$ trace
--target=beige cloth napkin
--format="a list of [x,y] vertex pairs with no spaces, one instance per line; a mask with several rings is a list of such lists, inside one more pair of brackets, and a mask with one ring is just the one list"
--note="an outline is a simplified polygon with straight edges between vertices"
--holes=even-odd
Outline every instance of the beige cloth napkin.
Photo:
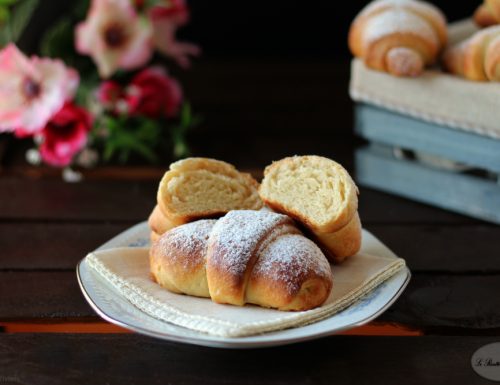
[[[500,138],[500,85],[496,82],[475,82],[435,70],[427,70],[419,78],[400,78],[376,71],[367,68],[361,60],[354,58],[351,68],[350,94],[353,100],[372,104],[426,121],[455,128],[495,138]],[[459,41],[469,36],[477,29],[470,20],[450,25],[449,32],[451,42]]]
[[242,307],[217,304],[208,299],[175,294],[162,288],[151,280],[149,271],[148,248],[115,248],[106,250],[95,251],[86,257],[86,263],[103,277],[129,301],[144,312],[158,319],[201,332],[224,337],[240,337],[305,325],[327,318],[352,304],[405,266],[404,260],[397,258],[389,258],[360,253],[339,266],[333,266],[334,285],[328,300],[320,307],[312,310],[300,312],[285,312],[249,305]]

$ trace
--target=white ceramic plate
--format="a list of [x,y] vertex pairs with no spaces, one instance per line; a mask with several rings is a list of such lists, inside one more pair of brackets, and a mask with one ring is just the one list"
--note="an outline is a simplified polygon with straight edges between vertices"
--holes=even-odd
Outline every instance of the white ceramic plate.
[[[84,259],[77,265],[77,278],[82,291],[86,299],[92,307],[101,317],[110,322],[139,333],[162,339],[212,347],[235,348],[250,348],[283,345],[327,336],[368,323],[386,310],[401,294],[408,283],[411,275],[407,268],[400,271],[357,302],[344,310],[324,320],[305,326],[262,334],[254,336],[235,338],[223,338],[197,332],[158,320],[146,314],[134,306],[124,298],[108,283],[89,267]],[[149,245],[149,229],[145,221],[129,229],[115,237],[103,245],[98,249],[104,249],[118,247],[144,247]],[[363,241],[362,252],[388,257],[396,257],[392,252],[369,232],[363,229]]]

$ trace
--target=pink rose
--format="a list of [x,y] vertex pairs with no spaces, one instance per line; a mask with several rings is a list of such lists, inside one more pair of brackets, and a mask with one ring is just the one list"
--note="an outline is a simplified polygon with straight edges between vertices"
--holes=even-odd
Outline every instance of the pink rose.
[[176,35],[177,29],[187,23],[189,19],[189,12],[184,0],[165,0],[152,7],[149,12],[149,16],[153,26],[153,39],[156,49],[165,55],[170,57],[177,62],[179,66],[186,68],[190,65],[190,56],[198,56],[200,53],[200,49],[197,45],[190,43],[176,41]]
[[65,102],[73,98],[75,92],[79,82],[79,77],[76,71],[65,66],[62,61],[36,57],[28,58],[13,44],[9,44],[0,53],[0,131],[14,131],[17,136],[29,136],[41,130],[52,116],[62,107]]
[[108,80],[101,83],[97,91],[97,98],[102,104],[106,105],[110,105],[114,103],[122,96],[123,92],[121,86],[117,82]]
[[92,120],[91,115],[85,110],[71,103],[66,103],[60,111],[56,113],[43,129],[41,133],[42,137],[42,142],[39,149],[41,157],[45,163],[54,166],[61,167],[69,165],[72,161],[74,156],[84,148],[87,142],[87,135],[91,128]]
[[130,0],[93,0],[86,20],[76,26],[76,48],[79,53],[90,55],[96,63],[100,76],[107,79],[118,69],[124,69],[129,70],[141,67],[149,60],[152,54],[152,32],[150,23],[139,16]]
[[[120,84],[114,81],[109,80],[101,83],[98,88],[96,94],[97,99],[105,109],[114,113],[119,113],[118,105],[122,104],[127,106],[126,102],[124,99],[124,91]],[[120,112],[126,112],[125,110]]]
[[153,118],[157,118],[162,116],[173,117],[177,115],[182,101],[182,91],[178,82],[174,79],[168,76],[165,70],[160,67],[151,67],[143,70],[134,77],[126,90],[126,97],[129,108],[129,113],[133,115],[143,115]]

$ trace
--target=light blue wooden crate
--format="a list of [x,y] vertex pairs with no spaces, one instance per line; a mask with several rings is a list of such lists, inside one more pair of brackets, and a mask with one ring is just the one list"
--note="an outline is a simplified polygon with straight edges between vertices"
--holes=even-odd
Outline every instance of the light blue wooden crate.
[[358,104],[355,108],[355,130],[357,134],[370,141],[427,153],[478,168],[500,173],[500,141],[492,138],[429,123],[366,104]]
[[356,180],[361,185],[373,188],[398,195],[470,216],[500,224],[500,186],[496,181],[484,179],[465,174],[432,168],[414,161],[395,158],[391,147],[375,146],[369,146],[356,151],[355,157],[356,173]]

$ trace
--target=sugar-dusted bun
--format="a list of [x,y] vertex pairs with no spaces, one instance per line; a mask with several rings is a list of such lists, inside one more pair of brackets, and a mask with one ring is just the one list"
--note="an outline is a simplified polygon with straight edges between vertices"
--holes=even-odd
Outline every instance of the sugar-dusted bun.
[[150,264],[151,272],[157,283],[169,290],[176,293],[184,293],[189,295],[205,297],[209,296],[208,285],[206,275],[206,259],[207,241],[216,220],[200,220],[191,223],[176,227],[161,236],[152,246],[150,250]]
[[337,263],[354,254],[359,250],[361,242],[361,226],[357,212],[358,204],[358,189],[348,173],[341,165],[327,158],[316,156],[294,156],[275,162],[266,168],[259,192],[263,201],[272,208],[278,212],[289,215],[306,227],[310,234],[324,249],[328,258]]
[[454,74],[462,76],[470,80],[479,81],[500,81],[500,25],[494,25],[476,32],[469,38],[452,46],[448,47],[443,56],[443,62],[445,69]]
[[333,282],[331,267],[321,250],[315,243],[303,236],[289,217],[269,211],[241,210],[233,210],[218,220],[201,220],[179,226],[163,234],[150,250],[150,266],[153,279],[160,285],[173,292],[211,298],[215,302],[242,306],[247,303],[289,311],[295,310],[300,311],[312,309],[324,303],[330,294]]
[[213,217],[222,215],[233,209],[248,209],[259,210],[263,205],[257,192],[258,184],[249,174],[239,172],[234,166],[222,161],[206,158],[189,158],[173,163],[163,177],[160,183],[157,196],[157,202],[162,214],[175,226],[202,218]]
[[483,4],[480,5],[476,10],[474,14],[474,19],[477,24],[482,27],[487,27],[493,25],[500,24],[500,0],[484,0]]
[[349,33],[349,46],[353,55],[362,59],[368,67],[376,70],[388,72],[396,76],[417,76],[423,71],[424,67],[435,62],[440,51],[447,42],[447,36],[446,19],[440,10],[431,4],[422,1],[408,0],[377,0],[370,3],[357,15],[352,24]]
[[347,171],[339,164],[330,159],[318,156],[293,156],[273,163],[264,170],[264,177],[259,192],[263,201],[276,211],[285,213],[298,220],[313,230],[321,232],[332,232],[344,227],[351,219],[357,210],[358,202],[357,196],[358,192],[357,188]]

